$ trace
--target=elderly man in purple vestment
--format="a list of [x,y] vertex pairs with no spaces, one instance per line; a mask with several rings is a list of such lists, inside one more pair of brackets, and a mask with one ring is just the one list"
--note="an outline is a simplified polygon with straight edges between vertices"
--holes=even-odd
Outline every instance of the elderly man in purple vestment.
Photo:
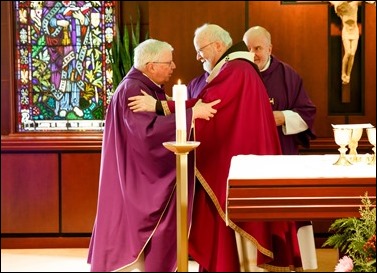
[[[134,65],[117,88],[109,105],[106,116],[102,147],[97,212],[89,248],[88,261],[91,265],[91,271],[107,272],[112,271],[125,271],[173,272],[177,270],[176,215],[176,164],[175,155],[164,147],[162,143],[175,140],[176,128],[174,114],[162,116],[152,112],[134,112],[127,106],[128,98],[140,94],[141,90],[158,100],[167,100],[163,86],[170,78],[175,68],[172,55],[173,47],[166,42],[150,39],[141,43],[135,48]],[[186,119],[188,137],[194,118],[210,119],[217,111],[211,107],[216,103],[203,103],[199,100],[195,106],[186,110]],[[193,152],[188,157],[188,215],[191,216],[194,179],[194,169]]]
[[316,138],[313,128],[314,121],[316,113],[316,107],[309,97],[303,85],[302,79],[296,71],[289,65],[279,60],[276,56],[272,55],[272,46],[270,33],[264,28],[260,26],[254,26],[244,33],[243,40],[247,45],[250,51],[255,53],[254,61],[258,66],[267,89],[274,114],[282,150],[283,155],[298,155],[300,145],[308,149],[310,140]]

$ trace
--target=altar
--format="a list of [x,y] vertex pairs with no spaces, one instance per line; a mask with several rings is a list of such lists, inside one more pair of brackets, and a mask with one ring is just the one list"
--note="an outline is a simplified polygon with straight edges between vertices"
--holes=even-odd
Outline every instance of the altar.
[[376,201],[376,166],[367,164],[365,160],[349,166],[332,165],[340,155],[333,155],[265,155],[261,156],[255,155],[239,155],[232,158],[228,177],[226,218],[233,221],[270,220],[319,220],[349,217],[359,217],[359,209],[362,204],[361,200],[366,192],[371,201]]

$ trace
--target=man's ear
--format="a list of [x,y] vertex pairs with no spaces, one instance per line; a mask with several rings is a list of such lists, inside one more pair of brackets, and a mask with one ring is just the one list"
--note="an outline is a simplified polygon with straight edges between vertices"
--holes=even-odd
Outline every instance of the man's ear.
[[154,64],[150,62],[146,64],[145,67],[146,71],[152,71],[154,67],[153,65]]
[[221,49],[221,43],[219,41],[215,41],[214,44],[216,51],[220,51]]

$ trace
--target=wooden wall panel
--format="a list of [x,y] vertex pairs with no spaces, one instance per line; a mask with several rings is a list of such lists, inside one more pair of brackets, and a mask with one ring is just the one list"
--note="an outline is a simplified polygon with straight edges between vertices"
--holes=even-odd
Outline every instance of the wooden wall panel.
[[188,83],[190,80],[204,72],[201,63],[196,60],[196,53],[193,44],[194,31],[198,27],[205,23],[214,23],[220,25],[229,32],[235,42],[241,41],[245,28],[245,1],[223,1],[221,2],[215,1],[149,1],[149,22],[150,36],[156,39],[163,40],[171,44],[175,48],[173,53],[174,61],[177,67],[165,89],[168,94],[171,94],[173,85],[180,79],[184,83]]
[[93,226],[96,213],[99,179],[100,159],[102,154],[98,153],[63,153],[61,157],[62,181],[61,192],[62,190],[62,215],[61,219],[62,223],[62,233],[91,233]]
[[59,233],[59,194],[58,171],[58,158],[56,154],[42,153],[44,154],[1,154],[1,233]]

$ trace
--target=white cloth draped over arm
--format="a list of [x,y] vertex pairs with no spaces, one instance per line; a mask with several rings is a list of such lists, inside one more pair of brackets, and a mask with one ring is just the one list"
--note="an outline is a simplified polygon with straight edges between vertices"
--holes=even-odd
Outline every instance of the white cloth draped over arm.
[[308,129],[308,125],[306,123],[301,117],[299,114],[291,110],[284,110],[282,112],[285,118],[285,123],[282,127],[282,132],[286,135],[296,134],[304,131]]

